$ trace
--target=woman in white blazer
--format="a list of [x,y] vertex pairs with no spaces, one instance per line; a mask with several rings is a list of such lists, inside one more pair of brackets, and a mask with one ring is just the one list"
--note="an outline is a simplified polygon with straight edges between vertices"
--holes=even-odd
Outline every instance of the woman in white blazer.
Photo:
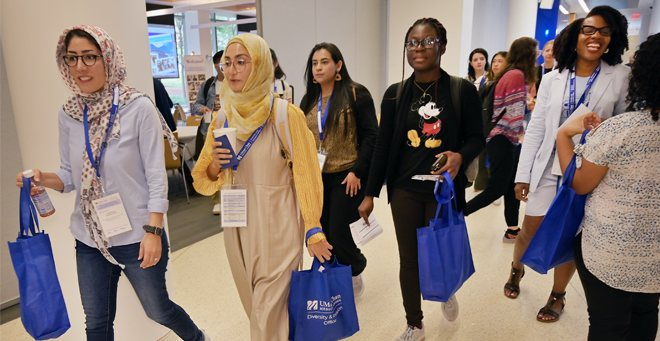
[[[555,163],[555,140],[559,126],[582,104],[604,119],[625,112],[629,68],[621,64],[623,51],[628,49],[627,20],[620,12],[608,6],[598,6],[591,10],[586,18],[574,21],[561,32],[555,41],[553,52],[557,62],[557,69],[543,76],[534,110],[526,132],[515,180],[517,198],[527,203],[522,229],[515,242],[512,266],[504,291],[506,297],[516,299],[520,292],[519,282],[524,274],[524,268],[520,260],[546,213],[556,193],[561,169]],[[575,271],[575,262],[570,262],[554,268],[554,284],[548,302],[538,313],[537,320],[541,322],[556,322],[563,311],[565,303],[565,290]]]

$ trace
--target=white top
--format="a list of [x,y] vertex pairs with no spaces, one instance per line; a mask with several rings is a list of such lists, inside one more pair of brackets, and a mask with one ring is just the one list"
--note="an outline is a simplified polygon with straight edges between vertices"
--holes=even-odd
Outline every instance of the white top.
[[[150,99],[142,96],[118,110],[118,120],[121,125],[120,138],[110,138],[100,166],[100,172],[107,195],[119,192],[133,230],[109,238],[110,247],[137,243],[141,241],[145,233],[142,226],[149,224],[150,212],[165,213],[169,205],[167,197],[168,189],[164,157],[164,137],[158,113]],[[82,216],[80,205],[80,193],[83,156],[85,152],[85,137],[83,123],[73,119],[60,109],[59,118],[59,148],[61,161],[60,168],[55,174],[60,178],[64,185],[64,194],[76,190],[75,206],[70,221],[70,230],[76,239],[91,247],[96,247],[95,243],[90,237]]]
[[[580,227],[582,231],[582,249],[586,268],[603,282],[611,287],[629,292],[660,293],[660,166],[660,121],[653,121],[650,114],[646,111],[626,113],[606,120],[591,134],[587,135],[586,144],[575,146],[576,154],[597,165],[610,168],[601,182],[587,198],[584,218]],[[578,156],[578,167],[582,161]]]

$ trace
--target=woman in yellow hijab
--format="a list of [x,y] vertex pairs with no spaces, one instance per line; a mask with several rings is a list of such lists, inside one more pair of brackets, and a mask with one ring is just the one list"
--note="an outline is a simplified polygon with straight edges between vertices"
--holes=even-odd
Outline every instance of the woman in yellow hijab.
[[[221,114],[214,114],[203,150],[192,173],[196,190],[203,195],[212,195],[220,189],[237,188],[246,189],[247,226],[225,229],[225,246],[232,273],[244,308],[250,320],[251,336],[252,341],[288,340],[288,318],[287,305],[291,274],[301,260],[303,240],[307,243],[310,255],[322,261],[330,259],[330,246],[320,228],[320,219],[323,203],[323,186],[313,136],[307,127],[304,115],[300,109],[290,104],[286,104],[292,152],[295,157],[290,167],[289,153],[285,153],[287,141],[275,123],[280,99],[274,98],[270,88],[274,75],[269,47],[261,37],[251,34],[242,34],[229,41],[221,62],[225,80],[221,86]],[[235,154],[249,147],[234,171],[228,165],[232,156],[229,149],[214,140],[213,130],[224,125],[225,116],[228,128],[236,128]]]

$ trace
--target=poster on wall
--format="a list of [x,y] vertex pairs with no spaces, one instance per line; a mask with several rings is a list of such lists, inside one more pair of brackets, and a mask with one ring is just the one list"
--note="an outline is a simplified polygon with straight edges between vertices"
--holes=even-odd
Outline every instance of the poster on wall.
[[193,112],[192,107],[203,84],[207,79],[206,74],[208,61],[203,55],[184,55],[184,70],[186,77],[186,89],[188,96],[191,114]]
[[158,78],[179,78],[179,70],[177,60],[177,52],[174,26],[164,25],[149,24],[148,29],[150,49],[152,73],[153,77]]

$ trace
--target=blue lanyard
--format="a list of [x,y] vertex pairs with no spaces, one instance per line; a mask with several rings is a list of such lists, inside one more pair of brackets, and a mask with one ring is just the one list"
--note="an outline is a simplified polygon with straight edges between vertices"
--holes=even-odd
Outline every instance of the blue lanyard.
[[318,128],[321,142],[324,138],[323,132],[327,119],[328,113],[334,92],[334,89],[333,91],[329,98],[324,112],[323,115],[321,114],[322,108],[322,91],[319,93],[318,104],[317,118]]
[[116,118],[118,108],[119,96],[119,87],[115,87],[113,94],[113,99],[109,121],[104,141],[101,146],[98,162],[94,158],[90,142],[89,133],[88,112],[88,108],[86,104],[85,106],[83,114],[83,121],[85,132],[86,152],[87,150],[88,157],[93,167],[95,168],[97,177],[100,178],[100,165],[105,149],[107,145],[107,141],[109,137]]
[[[599,75],[601,68],[600,64],[598,67],[594,71],[588,80],[584,91],[580,99],[577,103],[577,105],[575,101],[576,97],[576,73],[574,72],[571,73],[570,83],[569,106],[569,111],[571,115],[578,106],[584,102],[586,95],[598,75]],[[588,106],[588,102],[584,104]]]
[[275,80],[274,83],[274,93],[277,93],[277,80]]
[[482,78],[480,82],[479,88],[480,88],[486,83],[486,79],[485,75],[483,76],[482,77]]
[[[250,137],[243,146],[240,151],[237,155],[238,164],[234,165],[232,170],[236,171],[238,166],[249,150],[255,142],[264,128],[268,121],[268,117],[263,125],[258,128],[254,131]],[[274,98],[275,97],[271,96],[271,115],[274,103]],[[225,121],[225,126],[227,126],[227,121]]]

